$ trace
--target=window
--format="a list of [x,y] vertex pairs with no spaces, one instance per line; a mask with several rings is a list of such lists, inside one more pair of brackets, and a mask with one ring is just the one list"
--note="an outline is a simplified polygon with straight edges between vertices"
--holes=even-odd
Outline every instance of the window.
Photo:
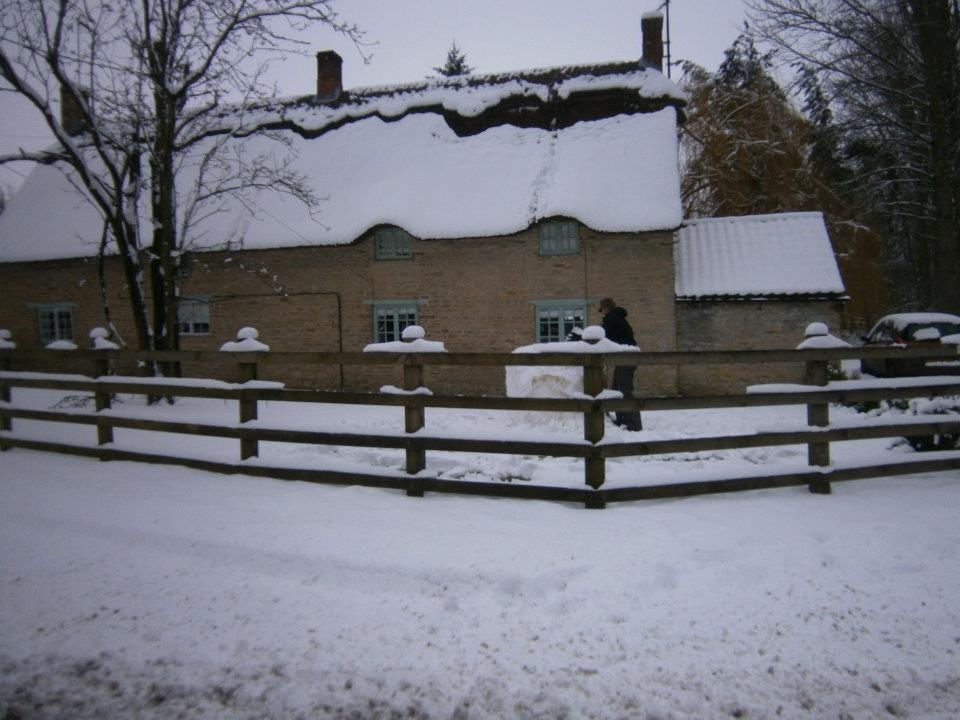
[[578,224],[574,221],[552,221],[541,224],[538,230],[540,255],[566,255],[579,254],[580,250],[579,229]]
[[562,300],[560,301],[547,301],[536,303],[537,341],[541,343],[558,342],[565,340],[574,327],[584,328],[586,316],[586,300]]
[[411,236],[401,228],[395,227],[385,227],[375,230],[375,257],[379,260],[411,259]]
[[378,343],[397,341],[402,339],[401,335],[404,329],[409,326],[418,324],[417,315],[417,303],[413,301],[398,301],[392,302],[376,303],[373,308],[374,326],[374,341]]
[[210,298],[192,297],[182,297],[178,305],[178,330],[181,335],[210,335]]
[[73,318],[74,304],[61,304],[37,305],[38,333],[40,343],[44,345],[60,340],[73,341]]

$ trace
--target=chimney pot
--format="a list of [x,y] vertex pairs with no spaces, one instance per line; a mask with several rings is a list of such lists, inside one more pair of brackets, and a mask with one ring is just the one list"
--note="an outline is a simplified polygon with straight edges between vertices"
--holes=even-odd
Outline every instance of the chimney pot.
[[662,36],[663,26],[663,15],[658,12],[644,14],[641,19],[642,37],[642,60],[648,66],[663,71],[663,55],[664,49]]
[[317,100],[327,102],[338,100],[342,92],[342,58],[334,51],[329,50],[317,52]]

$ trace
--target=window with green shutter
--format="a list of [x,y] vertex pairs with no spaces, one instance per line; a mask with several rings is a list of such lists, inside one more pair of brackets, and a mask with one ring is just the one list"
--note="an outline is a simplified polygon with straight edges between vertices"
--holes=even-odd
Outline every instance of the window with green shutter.
[[587,315],[585,300],[552,300],[535,303],[537,338],[538,343],[560,342],[566,339],[574,327],[584,328]]
[[391,302],[378,302],[373,304],[374,334],[374,342],[379,343],[398,341],[402,339],[402,332],[406,327],[418,324],[417,303],[413,301],[393,301]]
[[49,303],[35,306],[37,311],[38,338],[42,346],[60,340],[73,341],[74,303]]
[[579,227],[576,221],[549,221],[541,224],[538,229],[539,241],[539,250],[541,255],[568,255],[579,254],[580,248]]
[[375,256],[377,260],[398,260],[411,258],[411,236],[404,229],[397,227],[383,227],[377,229],[374,234],[375,248]]

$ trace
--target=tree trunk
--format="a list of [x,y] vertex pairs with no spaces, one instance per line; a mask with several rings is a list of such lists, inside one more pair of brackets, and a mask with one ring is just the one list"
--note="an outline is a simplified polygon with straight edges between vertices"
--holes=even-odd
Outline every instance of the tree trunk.
[[956,202],[960,180],[957,154],[960,149],[960,111],[957,100],[959,90],[956,16],[952,18],[948,0],[911,0],[911,14],[916,34],[929,102],[930,146],[930,169],[933,180],[933,251],[930,261],[932,300],[938,310],[960,312],[960,284],[955,281],[960,272],[960,228]]

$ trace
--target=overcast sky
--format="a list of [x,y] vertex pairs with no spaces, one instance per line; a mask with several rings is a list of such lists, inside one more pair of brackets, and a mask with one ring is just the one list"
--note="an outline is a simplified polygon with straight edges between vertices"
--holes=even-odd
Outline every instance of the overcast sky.
[[[315,62],[312,56],[317,50],[334,49],[344,58],[343,77],[345,88],[413,82],[432,73],[431,67],[442,65],[454,38],[475,71],[481,73],[637,58],[641,51],[640,19],[644,13],[658,9],[662,0],[339,0],[335,4],[343,19],[357,23],[365,31],[372,59],[366,65],[354,46],[324,27],[305,38],[310,57],[290,57],[275,69],[279,91],[285,95],[303,95],[315,90]],[[670,35],[673,60],[690,59],[712,70],[717,67],[742,26],[745,14],[743,0],[670,0]],[[0,115],[0,153],[42,147],[48,137],[40,120],[9,94],[3,94]],[[8,189],[18,184],[30,166],[19,163],[15,168],[0,168],[0,185]]]

